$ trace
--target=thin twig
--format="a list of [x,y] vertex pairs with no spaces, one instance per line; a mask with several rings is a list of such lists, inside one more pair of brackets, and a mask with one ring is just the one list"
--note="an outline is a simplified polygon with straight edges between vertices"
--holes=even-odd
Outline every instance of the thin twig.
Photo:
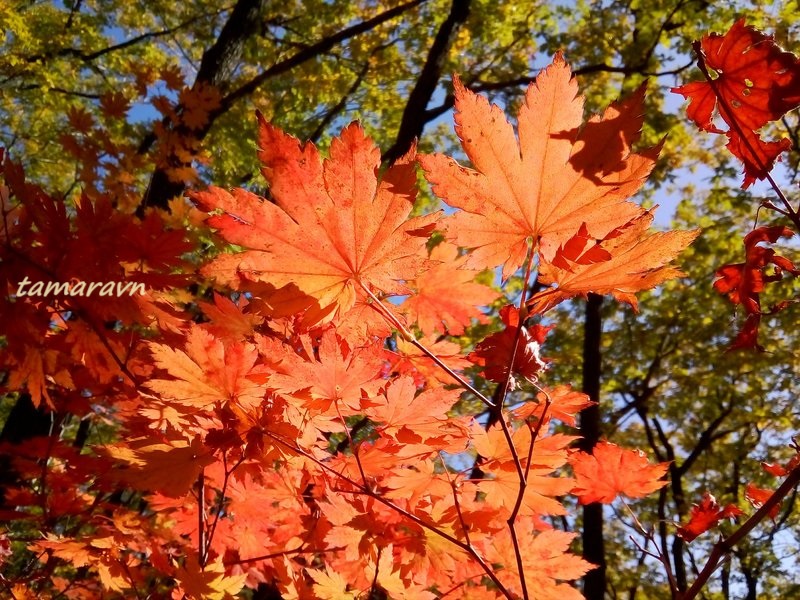
[[757,511],[752,515],[729,537],[718,541],[714,546],[704,567],[693,584],[684,594],[680,596],[678,600],[691,600],[696,597],[705,585],[712,574],[721,563],[725,556],[761,522],[767,517],[774,507],[778,506],[781,501],[800,483],[800,466],[796,466],[787,476],[783,483]]
[[313,462],[323,469],[354,487],[358,492],[349,493],[361,493],[370,497],[390,508],[420,526],[436,534],[465,551],[474,559],[503,595],[510,600],[514,600],[514,598],[497,576],[493,569],[473,547],[449,534],[435,525],[427,522],[416,515],[406,510],[367,487],[362,486],[346,475],[337,471],[316,457],[272,432],[264,430],[264,434],[283,446]]
[[199,562],[201,567],[205,567],[206,561],[205,524],[205,502],[204,469],[200,469],[196,484],[198,495],[198,544]]
[[[515,505],[507,521],[516,559],[520,583],[524,600],[529,600],[522,554],[515,526],[516,518],[520,510],[527,487],[527,478],[516,449],[510,429],[502,413],[509,388],[517,353],[518,346],[522,336],[522,331],[524,326],[527,290],[532,268],[535,244],[531,243],[525,262],[525,273],[522,284],[522,290],[518,307],[517,324],[506,374],[504,380],[500,385],[502,391],[497,400],[496,410],[499,416],[499,422],[510,451],[519,479],[519,487]],[[532,442],[529,448],[529,453],[532,453]]]
[[359,282],[362,288],[365,292],[373,301],[370,305],[392,324],[401,334],[404,338],[420,350],[463,387],[481,400],[486,405],[491,408],[495,408],[495,403],[490,400],[467,381],[448,366],[437,356],[420,342],[416,338],[408,329],[381,301],[363,282]]

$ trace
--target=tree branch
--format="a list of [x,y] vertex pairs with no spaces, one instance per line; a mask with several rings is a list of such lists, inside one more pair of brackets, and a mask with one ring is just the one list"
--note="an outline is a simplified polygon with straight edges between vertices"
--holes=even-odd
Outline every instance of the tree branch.
[[448,53],[455,35],[468,18],[471,0],[453,0],[449,14],[439,28],[430,49],[425,63],[406,104],[395,143],[382,155],[383,162],[392,163],[408,151],[416,138],[420,136],[427,121],[425,111],[440,80],[443,62]]

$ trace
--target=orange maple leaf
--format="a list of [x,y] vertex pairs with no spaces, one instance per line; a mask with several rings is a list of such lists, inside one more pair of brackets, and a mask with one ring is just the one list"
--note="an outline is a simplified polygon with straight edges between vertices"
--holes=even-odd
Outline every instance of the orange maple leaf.
[[267,122],[260,116],[259,155],[274,203],[239,188],[230,193],[214,186],[192,197],[207,210],[222,209],[222,214],[210,217],[207,222],[227,241],[244,247],[246,252],[218,257],[203,271],[226,283],[234,283],[240,277],[281,287],[294,283],[303,292],[315,298],[323,308],[334,304],[341,314],[350,309],[358,297],[367,297],[362,287],[390,295],[403,295],[410,292],[403,281],[415,278],[429,264],[424,245],[439,216],[435,214],[408,219],[416,194],[416,178],[413,163],[414,151],[394,164],[379,182],[380,152],[356,122],[350,125],[331,143],[330,158],[323,162],[318,150],[311,143],[301,146],[300,141]]
[[650,464],[642,451],[625,449],[606,441],[601,441],[594,448],[591,455],[585,452],[575,452],[570,459],[577,483],[572,493],[577,495],[581,504],[587,504],[595,502],[612,503],[620,493],[632,498],[641,498],[664,486],[667,482],[661,479],[668,469],[669,463]]
[[487,286],[474,282],[478,271],[464,267],[468,256],[458,257],[458,247],[443,241],[431,250],[430,259],[439,262],[408,284],[414,291],[401,306],[400,310],[416,323],[424,334],[431,335],[435,332],[461,335],[474,317],[481,323],[486,320],[479,307],[488,305],[497,299],[500,294]]
[[[545,419],[555,418],[560,420],[565,424],[572,427],[576,426],[575,416],[583,409],[595,404],[586,394],[573,390],[567,385],[560,385],[552,389],[547,390],[551,403],[547,410]],[[514,416],[521,419],[527,419],[533,417],[539,420],[545,412],[546,397],[544,392],[539,392],[536,398],[526,402],[519,407],[513,410]]]
[[638,305],[635,292],[652,288],[666,280],[683,275],[679,269],[666,265],[699,234],[699,230],[660,232],[646,235],[654,215],[648,211],[616,231],[598,245],[609,254],[609,259],[592,262],[563,255],[564,247],[559,248],[552,262],[542,262],[540,266],[540,281],[547,284],[554,283],[558,286],[541,292],[529,300],[533,312],[542,313],[564,300],[579,295],[585,296],[591,292],[598,294],[610,294],[619,301],[628,303],[636,310]]
[[256,364],[258,353],[252,343],[224,343],[199,326],[192,326],[187,336],[185,352],[167,344],[151,343],[150,348],[156,364],[170,375],[171,379],[152,379],[144,384],[166,400],[191,408],[204,409],[231,403],[246,411],[264,402],[266,390],[262,382],[266,367]]
[[380,377],[383,364],[377,351],[370,347],[352,348],[332,330],[328,330],[322,336],[316,352],[307,342],[303,357],[288,348],[281,356],[268,380],[268,387],[279,394],[288,395],[293,402],[307,409],[330,416],[355,414],[364,406],[374,403],[370,398],[374,397],[386,382]]
[[487,559],[506,568],[501,573],[506,573],[506,584],[512,592],[521,595],[516,557],[521,555],[523,571],[529,590],[536,590],[532,596],[539,600],[579,600],[583,598],[582,594],[570,584],[565,582],[580,578],[595,566],[570,552],[570,545],[576,534],[552,529],[537,532],[532,518],[521,519],[517,526],[519,551],[515,551],[514,545],[506,532],[492,537],[487,552]]
[[582,127],[583,102],[570,69],[558,53],[552,64],[542,71],[528,90],[518,116],[519,144],[502,110],[465,88],[458,78],[454,79],[456,102],[456,130],[474,169],[464,167],[444,155],[421,156],[419,160],[435,192],[449,204],[464,211],[446,219],[448,237],[460,246],[473,249],[467,264],[474,268],[494,268],[502,263],[504,280],[523,264],[530,243],[538,244],[541,254],[547,259],[585,223],[591,236],[600,239],[642,212],[639,206],[625,200],[639,189],[652,169],[659,147],[640,154],[631,153],[631,146],[639,137],[643,116],[643,88],[627,99],[611,105],[601,117],[593,117]]
[[203,444],[200,436],[196,436],[191,442],[179,437],[175,439],[158,442],[150,438],[139,438],[129,441],[126,445],[108,446],[104,449],[108,455],[125,463],[125,468],[119,472],[119,479],[138,490],[156,491],[175,498],[184,496],[194,484],[203,468],[214,462],[213,452]]
[[219,108],[222,100],[222,96],[219,90],[214,86],[202,83],[197,83],[193,88],[184,88],[181,92],[179,98],[179,102],[183,109],[181,116],[181,120],[189,129],[200,130],[207,125],[212,112]]
[[385,394],[385,401],[382,397],[375,400],[376,405],[365,409],[364,414],[378,423],[377,430],[403,445],[424,445],[423,452],[433,453],[441,449],[453,452],[463,451],[467,444],[466,428],[457,420],[448,418],[447,413],[457,401],[459,397],[459,390],[447,390],[441,387],[433,388],[416,395],[417,388],[412,378],[403,376],[393,381],[388,387]]
[[247,578],[247,574],[227,575],[221,557],[217,557],[214,561],[202,566],[195,554],[190,553],[186,558],[185,563],[176,569],[175,578],[180,590],[188,600],[232,600],[242,588]]
[[[453,381],[451,376],[435,363],[432,359],[416,346],[399,335],[396,339],[396,352],[386,350],[385,355],[389,363],[388,371],[392,373],[406,374],[412,376],[417,386],[422,387],[426,385],[432,387],[438,384],[449,384]],[[445,339],[438,340],[433,338],[423,337],[418,341],[449,367],[457,372],[471,365],[463,355],[461,346],[452,341]]]

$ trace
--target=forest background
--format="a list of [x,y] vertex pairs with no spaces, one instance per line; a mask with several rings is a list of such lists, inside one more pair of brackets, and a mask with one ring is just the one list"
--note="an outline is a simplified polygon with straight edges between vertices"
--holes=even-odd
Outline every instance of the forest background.
[[[710,31],[724,32],[740,16],[794,52],[800,39],[798,2],[708,2],[691,0],[607,2],[501,2],[472,0],[391,2],[310,1],[273,3],[263,0],[168,2],[150,0],[145,8],[123,1],[12,2],[0,6],[0,146],[25,168],[25,176],[73,208],[80,194],[112,194],[116,210],[143,216],[149,208],[169,209],[173,225],[197,225],[200,219],[182,192],[212,184],[264,192],[256,151],[256,109],[279,128],[324,150],[343,126],[356,118],[379,146],[385,165],[406,154],[416,138],[419,150],[465,158],[452,127],[454,72],[468,89],[485,94],[509,114],[515,114],[527,86],[560,50],[574,70],[589,113],[596,113],[648,80],[642,146],[654,146],[667,134],[656,166],[638,200],[647,205],[661,203],[656,222],[680,229],[702,228],[702,234],[676,261],[685,276],[639,296],[639,311],[597,298],[573,301],[547,314],[551,331],[542,352],[551,361],[544,377],[548,386],[571,382],[600,403],[582,413],[577,432],[590,442],[602,438],[645,451],[654,462],[671,461],[665,488],[630,505],[590,505],[561,519],[557,527],[586,534],[577,551],[604,568],[587,573],[585,593],[588,598],[665,598],[671,585],[661,564],[640,551],[650,535],[672,567],[675,586],[684,591],[701,568],[715,538],[711,533],[688,544],[669,523],[686,522],[693,504],[711,492],[722,505],[743,502],[746,483],[775,488],[775,480],[760,464],[786,462],[797,420],[798,346],[793,307],[763,319],[759,341],[765,352],[726,352],[740,327],[730,303],[711,287],[717,268],[742,260],[742,237],[752,228],[760,200],[771,193],[759,183],[743,191],[739,164],[722,148],[724,141],[702,133],[685,117],[681,99],[669,90],[699,76],[690,44]],[[707,598],[796,597],[800,592],[796,578],[799,525],[794,491],[775,514],[738,545],[707,587]],[[95,408],[61,405],[47,397],[49,383],[20,394],[8,372],[0,373],[2,442],[20,443],[45,433],[87,447],[114,437],[108,415]],[[775,170],[784,189],[795,194],[800,177],[800,121],[795,111],[769,126],[772,137],[788,137],[795,145]],[[6,583],[24,579],[37,590],[31,555],[12,542],[32,534],[23,524],[4,533]],[[495,312],[489,320],[469,328],[459,342],[466,348],[502,326]],[[429,190],[416,210],[427,213],[439,205]],[[9,487],[17,476],[4,456],[2,485]],[[220,249],[206,239],[194,261]],[[586,340],[595,335],[600,355],[588,356]],[[194,293],[213,301],[211,291],[187,287],[187,302]],[[38,577],[50,575],[56,561],[44,561]],[[263,583],[254,596],[266,598],[276,590]],[[491,396],[491,386],[475,374],[476,387]],[[464,400],[463,414],[480,412]],[[797,295],[785,289],[776,291],[775,298]],[[498,285],[489,274],[483,283]]]

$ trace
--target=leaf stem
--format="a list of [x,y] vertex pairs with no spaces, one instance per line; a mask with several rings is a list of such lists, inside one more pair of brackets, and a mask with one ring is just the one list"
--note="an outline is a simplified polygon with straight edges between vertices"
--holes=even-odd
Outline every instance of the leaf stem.
[[359,282],[362,288],[365,292],[373,301],[370,305],[394,326],[402,334],[404,338],[415,346],[456,381],[461,386],[476,396],[487,406],[491,408],[495,408],[495,403],[490,400],[467,381],[448,366],[437,356],[420,342],[416,338],[408,329],[374,294],[363,282]]
[[[507,521],[508,526],[514,548],[520,583],[524,600],[529,600],[522,555],[515,526],[516,519],[522,504],[527,487],[527,477],[528,467],[524,471],[517,452],[510,429],[502,413],[508,392],[526,315],[524,313],[529,280],[531,273],[534,254],[534,243],[530,244],[526,258],[524,275],[517,316],[518,320],[507,371],[504,380],[500,385],[502,391],[497,398],[497,405],[495,409],[499,417],[499,422],[510,451],[519,479],[519,487],[514,507]],[[534,441],[532,437],[528,452],[532,454]]]

